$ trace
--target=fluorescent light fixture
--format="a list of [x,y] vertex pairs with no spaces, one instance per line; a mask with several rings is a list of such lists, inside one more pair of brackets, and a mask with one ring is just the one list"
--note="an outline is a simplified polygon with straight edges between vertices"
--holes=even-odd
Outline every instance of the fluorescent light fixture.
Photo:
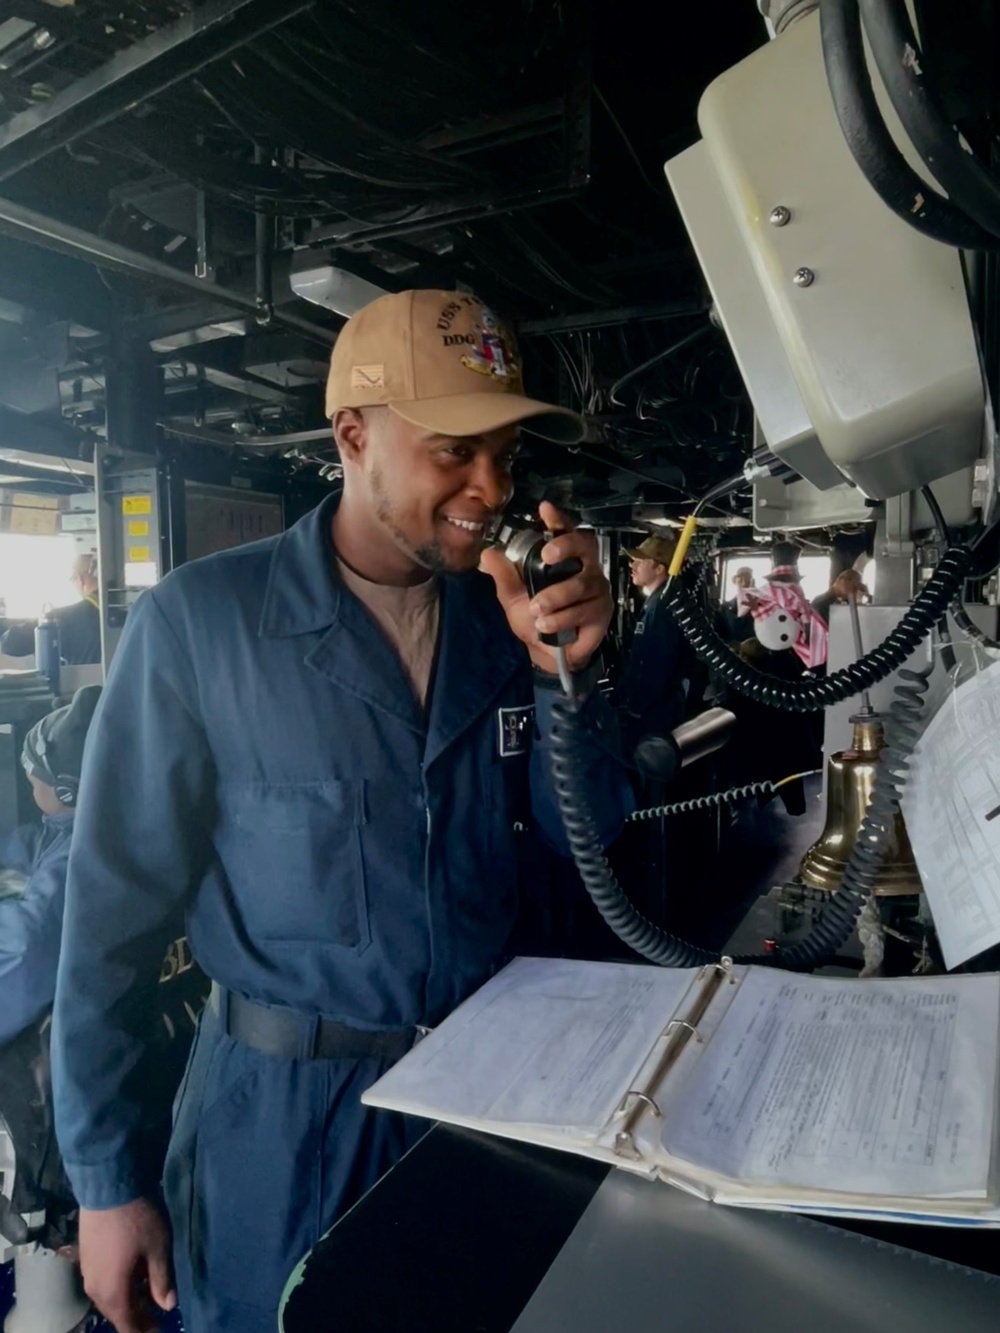
[[291,272],[290,279],[292,290],[298,297],[332,310],[346,318],[387,293],[385,289],[331,264],[327,263]]

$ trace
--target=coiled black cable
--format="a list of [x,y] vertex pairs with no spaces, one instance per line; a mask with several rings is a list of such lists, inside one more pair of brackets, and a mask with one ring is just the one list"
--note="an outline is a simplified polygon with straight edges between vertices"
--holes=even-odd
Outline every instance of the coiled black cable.
[[907,660],[929,631],[936,625],[962,587],[974,555],[968,547],[957,547],[945,552],[934,574],[894,629],[881,644],[859,660],[821,680],[783,681],[756,670],[740,659],[718,634],[676,578],[667,584],[664,597],[678,626],[682,629],[695,653],[736,691],[764,705],[793,712],[810,712],[846,700],[877,684]]
[[[888,742],[880,754],[872,795],[839,889],[832,896],[823,914],[803,941],[776,954],[742,956],[736,962],[783,967],[790,970],[810,971],[835,954],[851,932],[865,902],[874,890],[878,870],[890,847],[894,831],[894,817],[906,778],[909,759],[921,731],[920,717],[932,667],[916,672],[904,668],[889,715]],[[648,960],[661,966],[692,967],[718,961],[720,955],[682,940],[646,919],[631,903],[605,857],[591,813],[581,796],[587,763],[584,728],[579,703],[567,697],[555,702],[551,747],[554,784],[567,837],[581,878],[600,915],[624,943]]]
[[554,701],[551,758],[555,790],[566,835],[580,876],[600,915],[622,941],[642,956],[661,966],[686,967],[717,961],[718,955],[681,940],[649,921],[635,908],[620,885],[606,858],[590,809],[582,797],[588,764],[584,750],[585,730],[578,701],[566,697]]
[[778,789],[772,781],[757,781],[723,791],[692,798],[666,805],[635,810],[627,819],[626,823],[640,823],[682,814],[710,810],[725,804],[732,804],[761,795],[772,796]]

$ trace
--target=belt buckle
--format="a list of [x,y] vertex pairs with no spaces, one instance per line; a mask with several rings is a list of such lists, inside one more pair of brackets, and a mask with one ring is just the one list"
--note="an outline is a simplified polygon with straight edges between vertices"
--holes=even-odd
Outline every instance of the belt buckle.
[[218,982],[213,982],[210,991],[209,1006],[214,1012],[218,1020],[221,1032],[232,1039],[231,999],[232,993],[227,987],[223,987]]

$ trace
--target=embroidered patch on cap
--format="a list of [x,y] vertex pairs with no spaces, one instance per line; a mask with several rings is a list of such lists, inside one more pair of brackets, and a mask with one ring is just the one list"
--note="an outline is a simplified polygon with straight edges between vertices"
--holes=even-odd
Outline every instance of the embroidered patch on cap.
[[370,364],[352,366],[351,379],[351,388],[356,391],[373,390],[385,390],[385,369],[384,364]]
[[481,316],[481,322],[477,324],[475,337],[468,340],[474,344],[471,351],[461,357],[461,364],[471,370],[504,381],[510,380],[518,374],[514,345],[507,332],[493,313],[484,307]]

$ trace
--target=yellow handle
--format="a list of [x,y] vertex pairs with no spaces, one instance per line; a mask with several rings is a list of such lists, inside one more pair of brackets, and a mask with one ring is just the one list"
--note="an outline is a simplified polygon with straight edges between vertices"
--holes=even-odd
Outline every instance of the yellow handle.
[[675,577],[680,574],[691,542],[698,526],[698,518],[692,515],[686,519],[675,549],[674,555],[669,568],[669,577]]

